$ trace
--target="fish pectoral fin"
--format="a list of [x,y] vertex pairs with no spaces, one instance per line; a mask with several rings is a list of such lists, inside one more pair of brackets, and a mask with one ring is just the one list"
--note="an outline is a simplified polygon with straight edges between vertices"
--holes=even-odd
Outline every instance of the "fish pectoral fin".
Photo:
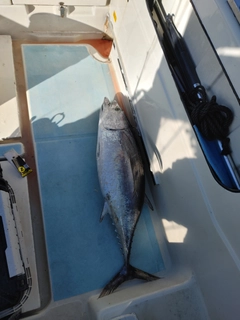
[[154,208],[150,200],[146,194],[145,195],[145,199],[144,200],[145,202],[152,211],[154,211]]
[[97,144],[97,149],[96,153],[97,159],[99,157],[100,153],[100,143]]
[[100,222],[102,222],[103,218],[104,220],[105,215],[109,213],[109,207],[107,202],[105,201],[104,205],[100,218]]

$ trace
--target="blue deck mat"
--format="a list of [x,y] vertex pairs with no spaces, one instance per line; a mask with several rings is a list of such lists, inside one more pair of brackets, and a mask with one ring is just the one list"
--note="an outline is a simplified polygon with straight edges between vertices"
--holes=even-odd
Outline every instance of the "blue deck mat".
[[[108,65],[98,62],[89,55],[85,46],[77,45],[24,45],[23,50],[25,70],[28,90],[28,101],[35,145],[45,228],[53,298],[56,301],[103,287],[119,270],[123,262],[120,248],[115,235],[114,229],[108,216],[100,223],[99,220],[103,206],[103,200],[98,183],[95,153],[99,110],[105,96],[113,99],[115,93],[109,71]],[[132,264],[149,272],[154,273],[164,268],[163,262],[149,213],[148,208],[144,207],[134,238],[132,253]]]

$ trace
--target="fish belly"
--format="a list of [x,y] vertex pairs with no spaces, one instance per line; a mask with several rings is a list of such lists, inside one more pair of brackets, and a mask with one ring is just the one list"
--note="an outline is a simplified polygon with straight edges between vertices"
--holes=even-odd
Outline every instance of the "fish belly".
[[98,171],[100,184],[103,196],[108,205],[109,213],[115,225],[122,247],[125,259],[129,257],[132,239],[136,224],[140,214],[144,199],[144,174],[142,162],[136,145],[133,137],[129,131],[111,131],[107,130],[99,135]]

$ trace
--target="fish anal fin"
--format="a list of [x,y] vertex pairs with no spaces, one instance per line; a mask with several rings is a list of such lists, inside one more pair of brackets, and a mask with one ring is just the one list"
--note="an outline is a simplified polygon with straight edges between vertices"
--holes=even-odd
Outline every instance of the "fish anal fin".
[[107,202],[105,200],[104,206],[100,217],[100,221],[101,223],[104,218],[106,214],[107,215],[109,212],[109,207]]

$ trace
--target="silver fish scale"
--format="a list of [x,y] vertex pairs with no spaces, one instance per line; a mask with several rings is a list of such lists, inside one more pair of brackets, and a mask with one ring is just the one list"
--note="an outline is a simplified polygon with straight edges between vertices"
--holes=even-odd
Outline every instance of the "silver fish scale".
[[123,118],[122,109],[120,115],[124,122],[123,126],[116,120],[119,114],[119,110],[113,111],[107,114],[107,124],[111,123],[111,116],[115,116],[112,123],[112,127],[116,124],[122,129],[106,128],[104,122],[104,113],[109,111],[103,109],[100,115],[98,137],[97,157],[98,173],[102,193],[107,204],[107,210],[110,215],[115,226],[120,240],[125,260],[128,263],[132,239],[136,224],[140,215],[144,199],[144,173],[143,166],[140,155],[133,136],[130,127],[126,127],[126,119]]

